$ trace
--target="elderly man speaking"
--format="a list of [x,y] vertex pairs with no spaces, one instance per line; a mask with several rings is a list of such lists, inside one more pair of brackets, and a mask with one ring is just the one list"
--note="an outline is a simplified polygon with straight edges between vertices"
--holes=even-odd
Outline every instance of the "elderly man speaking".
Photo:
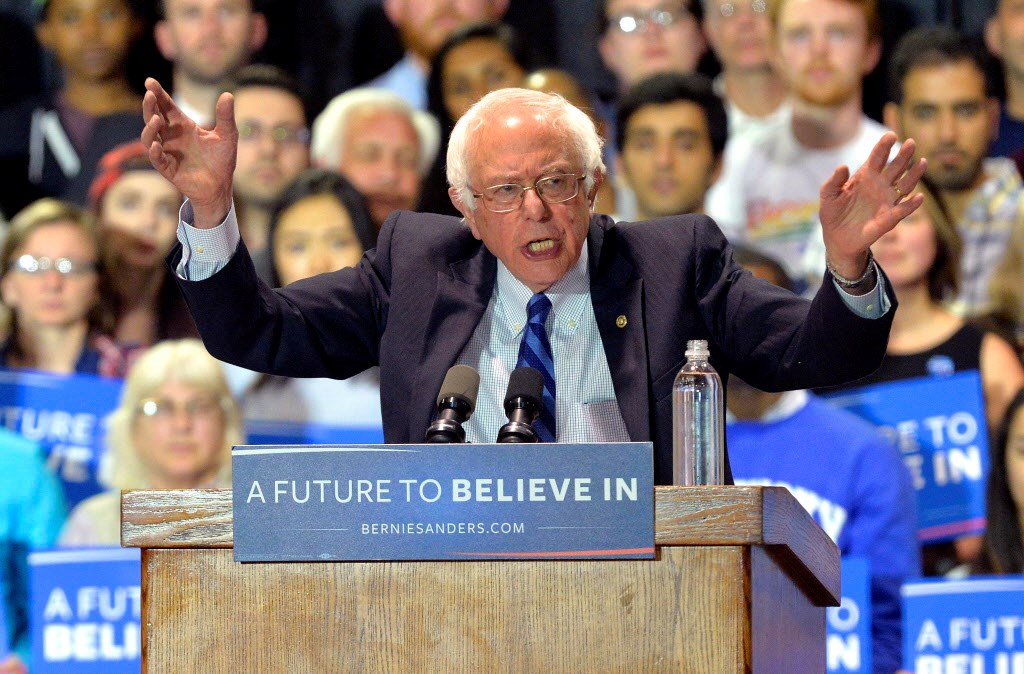
[[447,164],[451,198],[465,219],[403,212],[393,214],[357,267],[332,272],[276,290],[261,284],[238,234],[232,203],[232,176],[237,138],[229,93],[218,100],[216,128],[207,131],[188,121],[157,81],[149,79],[144,100],[145,127],[142,136],[154,165],[189,198],[182,208],[178,248],[168,257],[209,350],[219,358],[255,370],[295,377],[348,377],[379,364],[385,439],[391,443],[420,442],[434,410],[436,393],[448,368],[457,362],[475,367],[482,374],[476,412],[466,426],[470,442],[493,442],[503,420],[502,396],[527,332],[547,351],[549,400],[540,435],[563,442],[653,441],[657,482],[671,480],[671,387],[689,339],[709,340],[713,363],[724,378],[731,372],[763,390],[815,387],[856,378],[874,369],[883,355],[894,308],[883,274],[870,257],[869,246],[922,203],[920,195],[909,196],[924,170],[924,161],[913,162],[914,141],[907,141],[887,164],[895,135],[885,135],[855,175],[840,166],[821,189],[821,218],[829,264],[826,281],[811,302],[754,278],[733,261],[729,245],[712,219],[691,214],[638,223],[618,223],[592,212],[594,195],[604,176],[598,136],[589,117],[557,96],[516,89],[499,90],[484,97],[460,119],[452,133]]

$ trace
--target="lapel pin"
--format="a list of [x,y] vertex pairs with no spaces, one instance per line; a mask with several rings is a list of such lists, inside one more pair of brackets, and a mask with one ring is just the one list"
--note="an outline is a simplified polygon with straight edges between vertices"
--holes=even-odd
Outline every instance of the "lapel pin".
[[626,327],[628,323],[628,318],[624,315],[619,315],[616,319],[616,326],[621,329]]

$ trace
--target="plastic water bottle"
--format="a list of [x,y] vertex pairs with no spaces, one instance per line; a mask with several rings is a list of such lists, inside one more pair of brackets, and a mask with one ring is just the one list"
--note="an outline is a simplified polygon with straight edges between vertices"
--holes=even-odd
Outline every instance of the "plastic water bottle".
[[689,340],[685,354],[687,359],[674,381],[673,392],[673,483],[677,485],[721,485],[724,479],[724,402],[721,378],[709,363],[710,354],[707,340]]

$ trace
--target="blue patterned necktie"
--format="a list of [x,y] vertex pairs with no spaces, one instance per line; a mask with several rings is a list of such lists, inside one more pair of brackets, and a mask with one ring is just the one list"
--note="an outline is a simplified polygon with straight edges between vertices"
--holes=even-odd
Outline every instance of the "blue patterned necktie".
[[541,442],[554,442],[557,436],[555,414],[555,386],[553,356],[545,325],[551,306],[551,302],[544,293],[537,293],[531,297],[527,306],[528,320],[521,343],[516,367],[530,367],[539,371],[544,379],[543,405],[539,416],[533,426]]

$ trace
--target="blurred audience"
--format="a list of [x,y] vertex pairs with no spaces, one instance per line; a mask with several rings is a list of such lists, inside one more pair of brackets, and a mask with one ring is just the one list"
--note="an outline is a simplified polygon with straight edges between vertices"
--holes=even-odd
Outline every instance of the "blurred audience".
[[239,140],[234,179],[234,194],[241,236],[251,253],[256,254],[267,247],[270,210],[285,188],[296,176],[310,165],[310,135],[303,95],[297,82],[289,74],[273,66],[251,65],[239,70],[231,88],[234,98],[234,110]]
[[84,204],[95,166],[101,155],[113,146],[138,137],[142,129],[141,96],[130,87],[126,73],[126,63],[130,48],[141,32],[142,24],[128,0],[47,0],[42,7],[42,14],[36,30],[40,43],[54,56],[59,67],[62,85],[52,98],[33,110],[31,129],[19,130],[29,147],[28,177],[45,195],[65,198],[80,205]]
[[[955,295],[957,289],[959,237],[942,205],[926,187],[918,186],[926,197],[924,205],[886,234],[871,249],[885,273],[899,302],[899,308],[895,315],[886,354],[879,369],[867,377],[834,390],[920,377],[937,377],[972,370],[980,372],[986,418],[990,429],[997,426],[1015,392],[1024,386],[1024,369],[1012,346],[999,336],[957,316],[942,304]],[[980,538],[971,536],[959,539],[951,544],[931,544],[924,547],[924,570],[929,575],[943,575],[961,564],[976,562],[980,551]]]
[[617,124],[622,176],[636,196],[638,221],[687,213],[703,213],[705,194],[719,175],[727,134],[727,118],[723,101],[713,90],[710,80],[699,74],[662,73],[642,80],[631,87],[620,100]]
[[285,190],[272,212],[270,233],[273,287],[280,287],[314,275],[357,265],[365,251],[375,247],[376,231],[361,196],[348,180],[336,173],[325,169],[310,169],[297,177]]
[[880,21],[877,0],[778,0],[770,6],[776,38],[776,55],[779,71],[791,89],[792,114],[788,124],[754,138],[736,138],[735,148],[725,162],[722,177],[706,198],[706,212],[715,219],[731,240],[749,243],[780,261],[801,290],[818,287],[826,267],[818,213],[820,187],[838,165],[846,165],[852,172],[865,162],[872,147],[887,130],[862,112],[862,78],[874,68],[880,58]]
[[537,60],[534,53],[512,28],[505,24],[470,24],[452,33],[436,52],[430,66],[430,73],[427,83],[427,109],[440,122],[441,140],[439,153],[425,180],[419,209],[430,212],[460,216],[448,196],[445,169],[448,138],[455,123],[480,97],[496,89],[521,86],[525,73],[536,66]]
[[599,41],[599,50],[603,62],[616,77],[621,93],[643,78],[661,71],[687,73],[695,71],[707,47],[701,28],[702,7],[699,0],[602,0],[602,29]]
[[107,428],[107,453],[102,466],[101,480],[112,489],[83,501],[72,511],[60,536],[60,544],[65,546],[118,545],[120,541],[120,490],[133,488],[182,489],[230,486],[231,447],[245,443],[239,411],[230,393],[219,362],[208,354],[200,341],[193,339],[165,341],[150,349],[135,362],[126,379],[119,407],[109,416]]
[[41,447],[0,426],[0,599],[7,629],[0,637],[11,647],[8,657],[0,657],[0,671],[4,674],[26,674],[31,661],[28,554],[32,549],[51,547],[56,541],[66,514],[63,492],[55,476],[46,468]]
[[185,114],[202,126],[213,126],[216,101],[221,93],[226,90],[238,70],[249,62],[253,53],[262,47],[266,40],[268,29],[264,15],[254,10],[253,0],[159,0],[162,17],[155,25],[154,38],[162,56],[173,64],[173,80],[171,88],[175,101]]
[[1016,0],[997,0],[996,10],[988,20],[984,32],[984,39],[990,53],[1002,62],[1004,92],[1005,98],[1001,107],[998,128],[989,150],[989,156],[1009,157],[1024,148],[1024,6]]
[[427,102],[426,86],[431,61],[443,42],[457,29],[473,23],[499,20],[505,12],[510,0],[383,0],[384,10],[388,18],[398,31],[405,50],[405,56],[389,70],[369,83],[369,87],[386,89],[396,94],[416,109],[425,109]]
[[990,281],[988,298],[989,303],[986,315],[993,323],[998,331],[1009,339],[1016,347],[1020,355],[1024,356],[1024,214],[1015,226],[1002,261],[993,273]]
[[110,293],[103,298],[113,311],[113,335],[118,343],[135,347],[149,346],[163,339],[196,336],[197,330],[164,259],[175,241],[181,194],[152,167],[143,143],[137,141],[114,148],[101,161],[96,178],[90,190],[90,201],[97,216],[104,242],[104,266],[109,271]]
[[[376,230],[361,196],[345,178],[329,170],[313,169],[300,175],[284,192],[273,212],[270,231],[271,285],[276,287],[292,284],[317,275],[357,265],[365,252],[375,246]],[[346,380],[315,378],[294,379],[260,374],[227,364],[226,371],[232,388],[238,395],[246,422],[321,424],[335,427],[350,426],[374,429],[381,427],[378,367]]]
[[123,376],[129,354],[110,338],[112,324],[109,312],[101,300],[101,258],[95,224],[91,216],[79,207],[46,197],[30,205],[14,217],[0,252],[0,290],[7,313],[6,336],[0,348],[3,368],[28,369],[58,374],[78,373]]
[[715,91],[725,99],[730,135],[735,137],[759,134],[766,130],[774,130],[787,124],[790,111],[788,99],[789,88],[787,82],[778,71],[774,61],[774,36],[769,7],[773,0],[702,0],[704,11],[703,27],[709,43],[721,66],[721,72],[715,80]]
[[1024,494],[1024,388],[1017,394],[1008,406],[1006,416],[992,445],[991,460],[986,493],[987,528],[984,541],[984,555],[977,569],[981,573],[1014,574],[1024,574]]
[[413,210],[419,201],[423,181],[437,154],[440,141],[438,121],[428,113],[414,109],[396,94],[382,89],[356,88],[335,97],[314,121],[311,150],[314,163],[317,167],[332,169],[344,175],[363,196],[377,229],[394,210]]
[[937,190],[964,244],[960,262],[960,286],[957,311],[969,315],[980,313],[987,305],[989,280],[1005,251],[1011,232],[1024,216],[1024,186],[1013,162],[1006,158],[986,158],[989,146],[998,129],[999,106],[985,72],[984,54],[975,42],[951,29],[937,26],[916,29],[904,36],[893,54],[891,80],[894,101],[885,107],[885,121],[903,138],[913,138],[917,144],[917,154],[929,161],[926,175]]

